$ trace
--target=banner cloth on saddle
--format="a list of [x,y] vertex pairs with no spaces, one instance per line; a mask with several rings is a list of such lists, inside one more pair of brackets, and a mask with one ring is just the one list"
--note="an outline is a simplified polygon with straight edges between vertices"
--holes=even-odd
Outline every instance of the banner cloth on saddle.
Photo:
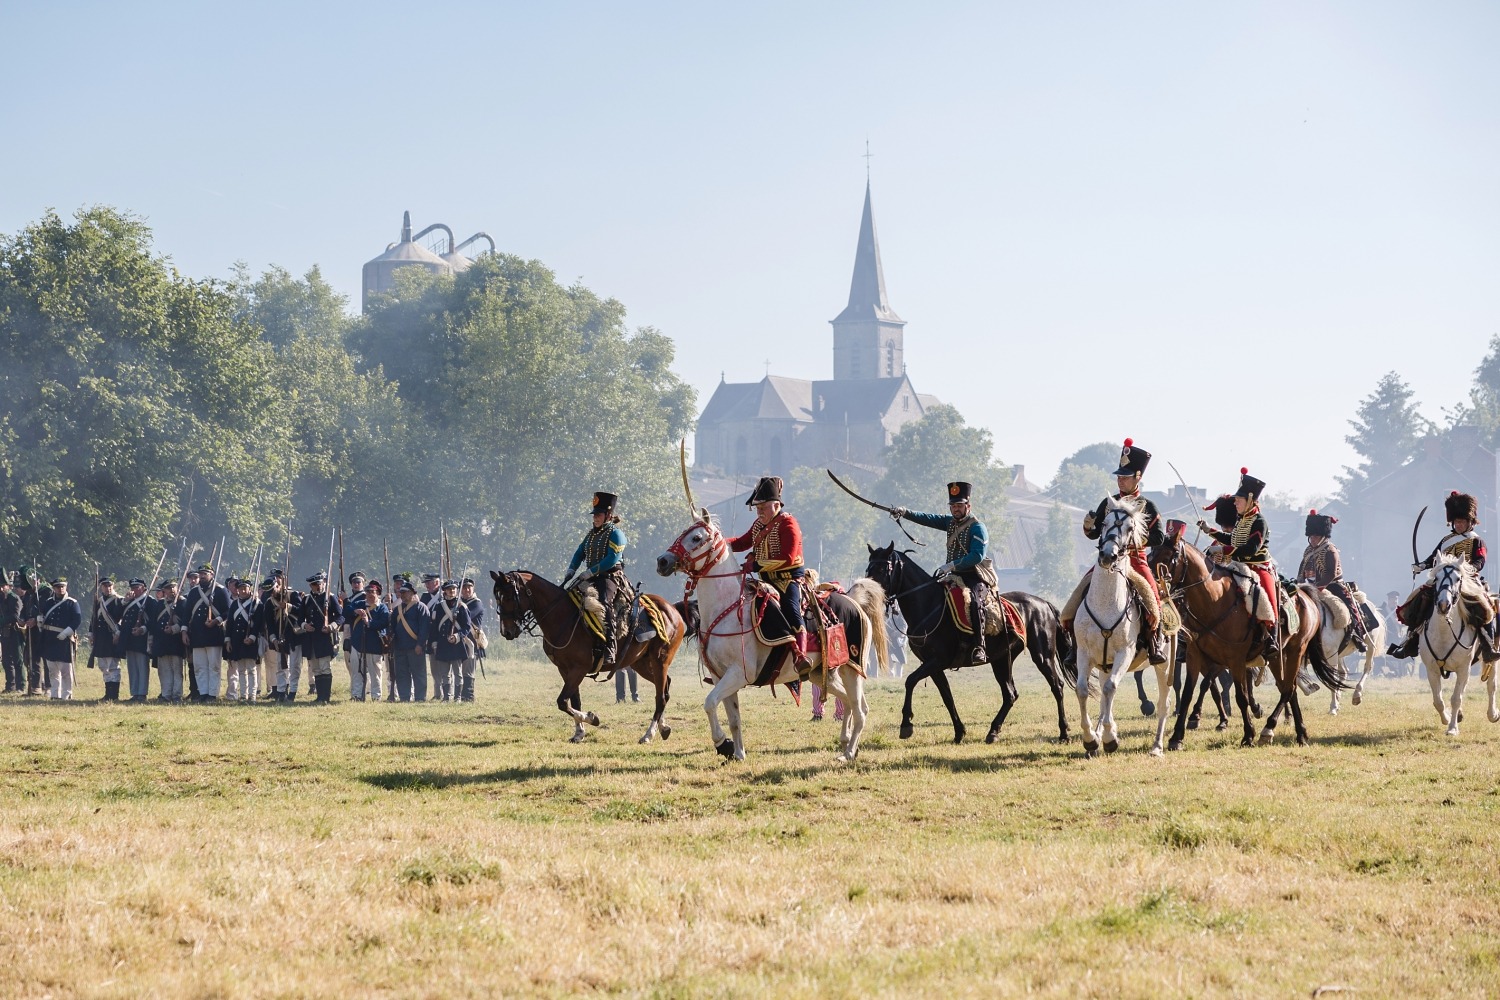
[[[809,638],[808,653],[822,653],[811,680],[824,687],[826,670],[852,664],[862,677],[866,676],[859,662],[859,644],[865,638],[859,633],[859,608],[837,584],[825,583],[804,592],[804,618]],[[755,681],[757,687],[773,682],[790,651],[795,637],[780,607],[780,594],[768,585],[754,582],[746,585],[753,589],[750,599],[752,627],[756,640],[773,648]]]
[[[1018,608],[992,589],[987,589],[985,602],[981,607],[984,636],[1000,635],[1006,624],[1024,643],[1026,634],[1025,623]],[[954,582],[945,588],[949,613],[955,625],[962,633],[972,635],[974,630],[970,618],[972,603],[970,587]]]
[[[568,593],[586,626],[596,639],[604,640],[603,617],[604,608],[593,585],[571,589]],[[628,610],[633,603],[647,617],[658,636],[667,637],[669,633],[664,615],[656,602],[640,594],[631,594],[621,602],[620,611]],[[619,637],[625,637],[630,615],[620,612],[616,617],[616,632]],[[622,587],[622,596],[626,593]]]

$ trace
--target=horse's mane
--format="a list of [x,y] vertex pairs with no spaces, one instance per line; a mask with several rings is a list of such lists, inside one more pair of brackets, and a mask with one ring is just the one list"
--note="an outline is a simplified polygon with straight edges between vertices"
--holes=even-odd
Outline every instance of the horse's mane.
[[[1134,504],[1119,500],[1111,496],[1106,499],[1106,514],[1115,511],[1124,511],[1128,516],[1126,532],[1128,536],[1127,541],[1133,541],[1138,545],[1144,543],[1147,535],[1144,505],[1138,506]],[[1099,541],[1103,541],[1102,533]]]
[[1442,568],[1455,565],[1460,575],[1460,590],[1477,588],[1480,583],[1478,571],[1474,565],[1461,555],[1446,553],[1438,553],[1432,569],[1434,579]]

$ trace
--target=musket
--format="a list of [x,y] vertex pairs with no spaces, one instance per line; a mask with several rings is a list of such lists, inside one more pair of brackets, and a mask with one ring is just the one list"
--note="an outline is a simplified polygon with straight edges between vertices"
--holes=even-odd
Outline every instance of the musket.
[[448,534],[444,525],[442,529],[442,571],[445,581],[452,580],[452,574],[451,553]]
[[99,600],[100,572],[99,563],[95,562],[95,575],[90,626],[90,655],[86,668],[91,670],[95,669],[96,655],[95,643],[93,635],[97,625],[99,616]]
[[147,582],[147,591],[143,596],[139,605],[140,609],[139,619],[142,628],[146,628],[149,636],[149,628],[146,624],[147,620],[146,610],[150,599],[150,594],[155,590],[158,579],[168,553],[168,548],[164,546],[163,551],[153,575]]
[[[333,595],[333,591],[325,586],[325,601],[322,606],[323,624],[325,628],[329,625],[331,602]],[[330,538],[330,548],[327,571],[324,577],[331,581],[333,565],[334,545],[339,531],[335,529]]]
[[[1204,520],[1203,513],[1198,507],[1190,489],[1182,476],[1173,463],[1168,461],[1168,465],[1177,476],[1179,482],[1183,487],[1185,493],[1197,516],[1196,521],[1200,522]],[[1195,531],[1194,548],[1198,543],[1202,529],[1195,524]]]
[[346,591],[344,590],[347,581],[345,574],[343,534],[342,526],[338,525],[338,557],[340,581],[340,593],[341,599],[346,599]]
[[[390,572],[388,549],[388,539],[383,539],[383,556],[386,593],[385,598],[388,604],[392,603],[391,598],[395,591]],[[393,638],[393,632],[389,632],[383,639],[383,647],[389,653]]]
[[1422,520],[1428,507],[1424,506],[1417,516],[1413,529],[1411,543],[1413,559],[1413,578],[1417,575],[1418,571],[1414,568],[1422,561],[1418,555],[1417,542],[1418,531]]
[[[831,470],[825,469],[830,479],[841,489],[855,499],[873,508],[889,513],[894,513],[892,508],[863,497],[841,481]],[[920,546],[925,546],[925,543],[913,537],[898,518],[896,524],[909,540]]]

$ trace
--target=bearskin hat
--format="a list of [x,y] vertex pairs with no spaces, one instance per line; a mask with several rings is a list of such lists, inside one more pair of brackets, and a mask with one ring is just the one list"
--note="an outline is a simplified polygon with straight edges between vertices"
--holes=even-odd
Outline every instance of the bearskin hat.
[[1214,510],[1215,524],[1223,530],[1228,530],[1234,527],[1238,520],[1238,515],[1234,506],[1234,496],[1230,494],[1222,494],[1216,500],[1205,505],[1204,511]]
[[1337,523],[1338,518],[1328,515],[1319,515],[1316,509],[1311,509],[1305,520],[1305,536],[1310,537],[1331,537],[1332,526]]
[[1445,500],[1446,521],[1451,522],[1457,519],[1466,519],[1472,522],[1477,522],[1478,507],[1476,497],[1454,490]]

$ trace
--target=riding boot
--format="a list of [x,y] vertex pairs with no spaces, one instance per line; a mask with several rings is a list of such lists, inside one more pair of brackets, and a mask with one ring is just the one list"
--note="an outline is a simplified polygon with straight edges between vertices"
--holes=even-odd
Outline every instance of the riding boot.
[[616,615],[612,606],[605,610],[603,622],[603,630],[605,634],[603,641],[602,661],[605,666],[612,666],[616,663],[617,655],[617,636]]
[[1361,630],[1357,629],[1351,629],[1350,636],[1350,640],[1352,644],[1358,652],[1362,653],[1366,652],[1368,648],[1368,644]]
[[1478,644],[1482,660],[1486,663],[1492,663],[1500,659],[1500,652],[1497,652],[1495,637],[1495,621],[1490,622],[1478,628]]
[[316,692],[316,703],[323,704],[329,703],[331,698],[332,678],[332,674],[321,674],[314,677],[314,684]]
[[1062,657],[1062,662],[1072,674],[1076,676],[1077,664],[1077,643],[1072,620],[1061,620],[1060,624],[1073,641],[1068,644],[1068,648]]
[[970,622],[973,629],[974,644],[970,657],[970,665],[981,665],[988,662],[984,630],[984,620],[981,605],[983,586],[978,583],[970,588],[971,600],[970,605]]
[[105,682],[105,688],[104,701],[119,701],[119,696],[120,682]]
[[1405,639],[1400,644],[1392,643],[1388,648],[1386,655],[1396,659],[1402,659],[1411,658],[1417,656],[1421,632],[1420,623],[1411,626]]
[[474,678],[470,677],[463,678],[462,693],[462,701],[468,703],[474,702]]
[[804,629],[795,633],[793,649],[794,665],[800,675],[806,675],[811,671],[812,667],[809,655],[810,645],[810,636]]
[[1263,642],[1259,652],[1269,666],[1279,649],[1279,628],[1277,623],[1268,624],[1262,621],[1261,625],[1265,632]]
[[1151,631],[1149,635],[1148,659],[1150,664],[1154,666],[1166,663],[1168,658],[1166,639],[1158,623]]

